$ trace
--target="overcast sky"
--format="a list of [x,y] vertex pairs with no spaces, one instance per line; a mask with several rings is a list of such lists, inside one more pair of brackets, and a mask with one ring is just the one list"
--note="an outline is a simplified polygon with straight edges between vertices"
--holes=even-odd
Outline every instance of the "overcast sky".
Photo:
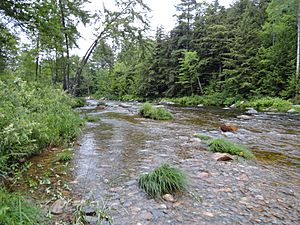
[[[175,7],[181,0],[143,0],[152,10],[151,15],[151,20],[152,29],[155,30],[158,26],[162,25],[166,31],[170,31],[174,27],[175,23],[175,19],[173,16],[176,12]],[[79,27],[82,37],[78,42],[80,49],[74,50],[71,52],[82,56],[89,47],[93,41],[92,28],[90,27],[84,27],[80,25]],[[113,5],[114,1],[110,0],[90,0],[91,3],[86,4],[86,10],[93,11],[98,9],[98,10],[102,8],[102,2],[109,8],[110,5]],[[227,7],[235,0],[219,0],[220,5]],[[202,0],[203,1],[211,2],[214,0]],[[197,0],[200,2],[201,0]]]

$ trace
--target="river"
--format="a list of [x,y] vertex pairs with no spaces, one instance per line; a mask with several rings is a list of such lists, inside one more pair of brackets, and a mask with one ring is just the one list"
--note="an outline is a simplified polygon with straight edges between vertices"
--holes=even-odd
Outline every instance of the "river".
[[[174,121],[157,121],[141,118],[136,114],[140,103],[124,103],[110,101],[106,102],[107,106],[100,109],[96,107],[97,102],[93,100],[88,100],[89,106],[79,109],[81,113],[101,117],[99,122],[88,123],[79,140],[75,152],[72,185],[73,193],[80,199],[88,199],[102,204],[113,218],[114,224],[224,224],[299,224],[300,212],[300,141],[300,116],[296,114],[262,113],[255,115],[249,120],[237,119],[243,112],[238,110],[203,107],[184,107],[166,106],[174,115]],[[190,184],[188,193],[183,195],[175,195],[176,202],[168,202],[161,200],[154,200],[145,195],[137,186],[137,179],[140,174],[149,172],[159,165],[166,162],[174,165],[185,171],[188,175]],[[249,147],[254,153],[257,159],[249,161],[241,159],[229,162],[219,162],[212,159],[212,153],[207,150],[206,144],[193,137],[193,133],[200,133],[215,137],[225,137],[236,142],[242,143]],[[219,125],[226,122],[231,122],[237,124],[239,128],[236,133],[224,133],[219,130]]]

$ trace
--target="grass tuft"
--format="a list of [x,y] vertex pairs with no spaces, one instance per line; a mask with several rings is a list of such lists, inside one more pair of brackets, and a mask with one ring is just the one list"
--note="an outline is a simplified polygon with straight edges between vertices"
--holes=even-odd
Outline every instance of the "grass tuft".
[[144,103],[140,109],[139,110],[139,114],[142,116],[146,118],[150,118],[156,120],[169,120],[173,119],[173,115],[167,110],[164,108],[157,108],[153,107],[150,103]]
[[65,150],[64,150],[61,152],[57,153],[56,157],[57,161],[64,162],[66,162],[72,160],[73,156],[73,152],[71,150],[67,149]]
[[141,175],[138,180],[138,184],[139,188],[143,189],[148,195],[155,198],[160,197],[165,194],[171,194],[175,192],[182,192],[186,190],[187,184],[187,179],[185,173],[179,169],[171,166],[168,164],[163,164],[155,169],[153,172],[146,174]]
[[213,140],[209,142],[208,147],[209,145],[209,150],[213,152],[217,152],[228,153],[233,155],[237,155],[243,157],[247,159],[251,159],[255,157],[254,156],[252,152],[246,146],[239,144],[234,143],[228,140],[220,138],[216,138],[218,139],[213,139]]
[[5,190],[1,188],[0,189],[0,224],[5,224],[9,225],[9,224],[13,225],[14,224],[23,225],[42,224],[42,212],[39,208],[29,201],[25,199],[25,198],[13,193],[10,193]]

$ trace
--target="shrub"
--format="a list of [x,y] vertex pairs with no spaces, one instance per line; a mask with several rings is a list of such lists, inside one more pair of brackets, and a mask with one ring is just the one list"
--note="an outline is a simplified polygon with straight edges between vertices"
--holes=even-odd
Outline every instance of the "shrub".
[[57,161],[64,162],[66,162],[72,160],[73,157],[73,153],[70,149],[66,149],[62,151],[58,153],[57,153],[56,157]]
[[56,89],[50,86],[35,84],[29,84],[17,78],[13,81],[9,80],[0,81],[0,172],[8,171],[7,165],[12,164],[22,158],[30,156],[34,154],[40,153],[43,149],[49,145],[66,145],[71,141],[79,134],[82,121],[77,113],[72,110],[74,103],[73,99],[60,89]]
[[187,184],[187,179],[185,173],[179,169],[171,166],[167,164],[163,164],[155,169],[152,173],[144,174],[139,177],[138,182],[139,188],[143,189],[146,193],[152,197],[157,198],[155,197],[160,197],[165,194],[171,194],[175,192],[182,192],[186,190]]
[[140,109],[139,110],[139,114],[144,117],[147,118],[149,118],[157,120],[169,120],[173,119],[173,117],[171,113],[167,110],[164,108],[157,108],[153,107],[150,103],[144,103]]
[[29,201],[25,199],[25,198],[13,193],[10,193],[3,189],[0,189],[0,224],[5,224],[9,225],[9,224],[13,225],[14,224],[23,225],[42,224],[42,212],[39,208]]
[[216,139],[211,140],[208,145],[209,146],[209,150],[213,152],[218,152],[227,153],[240,156],[246,158],[246,159],[250,159],[254,157],[253,153],[246,147],[243,145],[234,143],[228,140],[220,138]]

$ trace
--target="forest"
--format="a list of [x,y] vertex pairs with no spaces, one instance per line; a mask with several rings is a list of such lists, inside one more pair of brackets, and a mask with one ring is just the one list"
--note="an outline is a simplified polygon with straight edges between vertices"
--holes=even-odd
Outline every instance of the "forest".
[[[49,1],[32,1],[19,0],[2,2],[0,7],[3,18],[1,24],[1,74],[17,76],[28,81],[36,81],[49,84],[62,84],[64,89],[75,95],[94,95],[107,98],[128,100],[137,99],[145,100],[149,99],[168,98],[198,95],[212,97],[212,104],[216,100],[222,104],[233,102],[243,99],[251,99],[266,96],[288,99],[298,102],[299,84],[299,61],[297,65],[298,38],[297,23],[299,19],[299,4],[297,0],[237,0],[228,9],[221,6],[217,0],[211,4],[199,3],[195,0],[183,0],[176,7],[176,26],[169,32],[165,32],[163,27],[157,27],[155,37],[151,37],[149,30],[151,22],[147,17],[147,13],[150,9],[141,1],[120,1],[117,10],[113,11],[104,8],[103,12],[95,15],[83,10],[84,1],[57,1],[57,5]],[[96,25],[95,40],[82,59],[75,55],[70,54],[71,49],[77,48],[77,40],[81,36],[76,27],[78,23],[88,24],[94,22]],[[20,45],[20,32],[25,33],[31,44]]]
[[[259,111],[267,110],[294,113],[300,112],[300,5],[299,0],[235,0],[228,9],[221,5],[218,0],[208,2],[193,0],[182,0],[175,6],[169,5],[176,8],[176,24],[171,28],[158,27],[153,30],[150,14],[151,10],[145,0],[114,0],[115,6],[107,9],[104,2],[102,9],[92,12],[85,9],[86,0],[0,0],[0,215],[0,224],[43,224],[44,218],[40,218],[40,208],[33,205],[22,196],[13,192],[23,178],[22,174],[34,166],[43,167],[39,164],[29,163],[27,160],[44,152],[59,152],[54,161],[53,167],[67,167],[73,153],[72,147],[82,145],[76,142],[86,122],[100,123],[101,119],[73,109],[84,105],[84,98],[97,100],[95,110],[107,110],[105,101],[117,100],[129,102],[134,105],[118,104],[117,113],[104,116],[104,120],[109,121],[104,127],[104,132],[112,132],[107,127],[115,125],[111,117],[118,115],[123,130],[117,134],[124,139],[122,131],[130,138],[133,131],[136,136],[143,134],[142,140],[148,143],[148,134],[141,132],[138,127],[124,125],[124,120],[133,121],[132,114],[122,116],[118,114],[127,108],[134,109],[139,102],[176,103],[183,105],[203,107],[210,106],[241,108],[253,107]],[[185,128],[171,122],[178,117],[193,116],[191,112],[181,111],[180,107],[173,109],[175,117],[162,106],[154,107],[149,103],[145,103],[136,115],[158,120],[158,114],[170,123],[169,127],[178,126],[186,136]],[[93,26],[93,41],[82,57],[73,53],[77,49],[83,49],[77,44],[84,35],[80,33],[79,26]],[[139,186],[147,190],[147,179],[155,179],[156,174],[166,169],[176,173],[179,181],[185,182],[184,176],[170,165],[166,164],[139,180]],[[47,174],[42,177],[29,179],[26,185],[35,190],[49,184],[51,175]],[[217,152],[224,139],[212,139],[202,134],[195,134]],[[254,158],[254,154],[250,154],[246,148],[233,144],[237,157]],[[284,159],[293,161],[289,165],[299,164],[298,152],[295,151]],[[157,123],[159,138],[166,134],[162,132],[165,128],[162,123]],[[59,183],[59,192],[54,199],[69,187]],[[251,115],[234,115],[238,118],[257,119]],[[297,133],[297,125],[288,131],[293,135]],[[275,127],[277,123],[275,116],[269,122]],[[106,214],[101,211],[100,215],[110,223]],[[100,128],[97,134],[107,139]],[[51,167],[52,176],[60,179]],[[185,122],[190,126],[189,122],[196,118],[190,117]],[[200,121],[201,125],[214,119],[208,118],[206,122]],[[168,137],[167,140],[172,147],[173,141]],[[160,142],[152,144],[160,149]],[[192,140],[186,146],[197,143]],[[80,221],[72,224],[88,224]],[[144,148],[138,144],[133,141],[133,145]],[[183,183],[178,190],[185,189]],[[175,129],[169,129],[170,136]],[[228,114],[224,113],[224,118],[228,119]],[[211,170],[216,168],[209,163]],[[227,147],[232,143],[225,141]],[[193,197],[202,200],[192,193]],[[174,153],[168,148],[170,155]],[[198,171],[202,177],[204,172]],[[292,116],[289,121],[295,121]],[[293,142],[293,147],[298,145]]]

